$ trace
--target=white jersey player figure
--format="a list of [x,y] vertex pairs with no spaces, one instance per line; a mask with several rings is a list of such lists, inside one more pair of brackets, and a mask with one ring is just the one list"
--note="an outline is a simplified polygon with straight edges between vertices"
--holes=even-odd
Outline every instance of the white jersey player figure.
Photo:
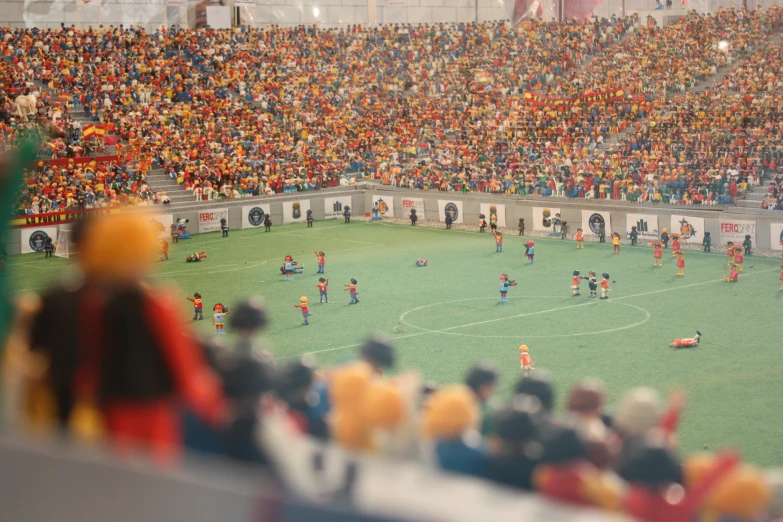
[[689,348],[698,346],[700,342],[701,332],[697,331],[695,336],[691,338],[676,339],[668,346],[678,348]]
[[528,352],[529,350],[526,344],[519,346],[520,356],[520,366],[523,373],[526,378],[531,370],[535,369],[534,364],[530,355]]

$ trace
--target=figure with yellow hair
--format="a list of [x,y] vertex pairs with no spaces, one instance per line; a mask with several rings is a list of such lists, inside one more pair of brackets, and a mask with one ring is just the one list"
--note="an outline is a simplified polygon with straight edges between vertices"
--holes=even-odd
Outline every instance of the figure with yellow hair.
[[303,321],[302,325],[309,325],[309,321],[308,319],[310,315],[309,311],[308,302],[308,298],[303,295],[300,299],[300,304],[295,304],[294,307],[296,308],[300,308],[302,312],[303,317]]
[[528,346],[523,344],[519,346],[520,356],[520,366],[523,373],[526,378],[531,370],[535,369],[535,367],[529,352]]

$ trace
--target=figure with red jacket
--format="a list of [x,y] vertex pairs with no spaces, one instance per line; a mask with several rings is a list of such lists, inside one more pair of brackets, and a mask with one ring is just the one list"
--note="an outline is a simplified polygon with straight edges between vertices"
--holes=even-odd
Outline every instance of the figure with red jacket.
[[601,297],[598,299],[608,299],[608,294],[611,290],[609,287],[609,273],[602,273],[602,279],[600,283],[601,289]]
[[674,253],[677,257],[677,261],[676,263],[678,270],[677,276],[683,276],[686,274],[684,273],[685,265],[684,252],[681,250],[675,250]]
[[352,277],[349,284],[344,284],[344,290],[349,291],[350,299],[349,304],[357,304],[359,301],[357,297],[358,296],[357,285],[357,280]]
[[200,292],[195,292],[192,298],[188,297],[187,300],[193,302],[194,310],[194,315],[193,320],[203,320],[203,303]]
[[724,282],[730,282],[734,283],[738,282],[738,273],[739,273],[736,265],[731,265],[731,269],[729,275],[724,277]]
[[574,297],[580,295],[580,284],[582,279],[587,279],[586,277],[580,276],[580,271],[578,270],[573,271],[572,282],[571,289],[572,287]]
[[303,295],[300,299],[300,304],[295,304],[294,307],[296,308],[300,308],[302,312],[303,318],[303,325],[309,325],[309,321],[308,319],[310,315],[309,312],[308,302],[308,298]]
[[744,254],[744,250],[742,246],[738,246],[734,248],[734,264],[736,265],[739,272],[743,272]]
[[324,302],[328,304],[328,285],[329,279],[327,278],[321,277],[317,286],[319,291],[319,302],[324,304]]

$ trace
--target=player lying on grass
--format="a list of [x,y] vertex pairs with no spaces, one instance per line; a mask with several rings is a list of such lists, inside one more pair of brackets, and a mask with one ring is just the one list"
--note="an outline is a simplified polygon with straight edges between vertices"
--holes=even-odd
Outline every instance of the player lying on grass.
[[701,334],[698,330],[695,336],[691,338],[676,339],[668,346],[678,348],[687,348],[699,346]]
[[190,263],[191,262],[199,262],[203,259],[206,259],[207,257],[206,253],[204,251],[197,253],[195,253],[191,254],[186,257],[186,262]]

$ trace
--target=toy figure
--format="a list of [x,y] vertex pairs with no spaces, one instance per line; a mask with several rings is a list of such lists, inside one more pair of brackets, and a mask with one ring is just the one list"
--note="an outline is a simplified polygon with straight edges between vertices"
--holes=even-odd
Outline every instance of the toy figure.
[[[491,206],[490,209],[490,218],[489,222],[491,231],[493,231],[497,230],[497,214],[495,206]],[[495,211],[493,211],[493,208],[495,208]]]
[[734,263],[737,267],[739,272],[743,272],[744,254],[743,256],[744,250],[742,246],[738,246],[734,248]]
[[357,281],[354,277],[350,280],[350,284],[344,284],[344,290],[349,291],[350,299],[350,304],[357,304],[359,301],[357,297],[358,296],[357,285]]
[[534,262],[534,242],[531,240],[526,243],[526,249],[525,254],[528,260],[528,264],[533,264]]
[[590,293],[588,297],[593,298],[597,297],[597,279],[595,271],[591,270],[589,273],[588,281]]
[[681,250],[675,250],[674,252],[678,258],[676,263],[678,270],[677,276],[684,276],[685,261],[684,256],[684,252]]
[[302,324],[305,325],[309,325],[308,317],[310,316],[309,311],[308,302],[308,298],[303,295],[300,299],[300,304],[295,304],[294,307],[297,308],[301,308],[302,314],[304,320]]
[[287,255],[284,260],[284,270],[285,280],[293,280],[295,271],[296,263],[290,255]]
[[523,218],[521,218],[519,219],[518,228],[519,236],[523,236],[525,231],[525,223]]
[[711,252],[711,236],[710,232],[706,232],[704,233],[703,244],[703,251],[706,252]]
[[485,475],[486,459],[484,448],[471,442],[472,438],[478,435],[477,430],[480,420],[480,415],[475,395],[468,387],[460,385],[444,388],[433,393],[429,399],[422,420],[422,429],[424,436],[433,441],[436,461],[442,470],[476,477]]
[[479,232],[482,233],[484,232],[487,225],[484,214],[480,214],[478,224],[479,228]]
[[179,228],[176,224],[172,223],[170,227],[170,236],[172,240],[173,243],[178,243],[179,237]]
[[751,237],[750,235],[746,235],[743,242],[744,252],[745,256],[750,256],[751,254],[751,250],[752,244]]
[[520,357],[520,366],[524,376],[527,377],[531,370],[535,369],[535,367],[529,352],[527,345],[519,345]]
[[662,255],[663,243],[659,241],[654,241],[649,244],[653,247],[654,261],[654,267],[662,266]]
[[735,252],[734,251],[735,247],[732,241],[729,241],[725,246],[727,250],[728,260],[727,266],[731,267],[734,263]]
[[731,265],[731,269],[729,275],[725,277],[724,278],[724,282],[738,282],[738,273],[739,273],[736,265]]
[[[776,504],[780,502],[780,498],[775,498],[775,473],[766,473],[748,464],[739,464],[718,481],[701,504],[702,517],[696,519],[704,521],[736,522],[777,521],[776,506],[770,505],[772,500]],[[685,467],[685,489],[691,489],[700,481],[704,480],[709,473],[724,456],[719,455],[697,454],[687,460]]]
[[365,451],[371,448],[370,425],[365,421],[364,408],[365,397],[372,385],[372,369],[367,363],[358,362],[337,369],[330,375],[328,390],[328,402],[331,408],[329,415],[331,433],[335,442],[344,448],[353,451]]
[[200,252],[191,254],[186,257],[186,261],[187,263],[196,262],[201,262],[202,259],[206,259],[207,257],[206,253],[203,251]]
[[196,292],[193,296],[193,298],[185,298],[193,303],[194,307],[194,316],[192,320],[203,320],[203,302],[200,293]]
[[567,221],[563,221],[561,227],[561,240],[565,240],[567,238],[568,232],[568,225]]
[[450,231],[453,222],[453,218],[452,217],[451,212],[447,211],[445,213],[445,221],[446,229]]
[[228,233],[229,229],[228,224],[226,218],[221,218],[220,221],[220,229],[222,233],[222,237],[228,237]]
[[668,232],[667,228],[663,228],[662,231],[660,240],[662,244],[662,248],[665,249],[668,247],[668,243],[670,238]]
[[225,316],[230,314],[228,307],[224,307],[221,303],[217,303],[213,308],[213,324],[215,328],[215,335],[224,335],[225,333],[224,328]]
[[781,286],[780,290],[782,290],[783,292],[783,261],[781,261],[781,275],[780,273]]
[[412,226],[415,226],[417,221],[418,221],[418,217],[415,209],[411,209],[410,212],[410,216],[409,218]]
[[598,232],[599,243],[605,243],[605,224],[600,222]]
[[344,221],[345,225],[350,223],[351,215],[351,211],[350,206],[345,205],[344,209],[343,211]]
[[46,258],[54,257],[53,256],[53,251],[55,250],[55,246],[51,237],[46,237],[44,244],[45,259]]
[[669,236],[672,240],[673,257],[677,257],[676,251],[681,251],[681,247],[680,242],[682,238],[681,234],[673,233]]
[[325,253],[322,251],[314,251],[314,253],[317,257],[318,269],[317,273],[326,273],[324,272],[325,260]]
[[492,233],[495,239],[496,243],[496,253],[502,252],[503,250],[503,236],[501,232],[498,232],[493,230]]
[[676,339],[668,346],[678,348],[687,348],[699,346],[701,334],[698,330],[695,336],[691,338]]
[[619,254],[620,252],[620,240],[621,242],[620,234],[616,232],[612,233],[613,254]]
[[581,295],[580,292],[580,283],[582,279],[588,279],[580,276],[580,271],[578,270],[573,271],[572,283],[571,287],[573,291],[573,297]]
[[423,267],[428,266],[428,262],[426,258],[420,258],[416,260],[415,266],[419,267]]
[[169,246],[168,242],[164,239],[161,239],[159,243],[160,251],[160,256],[159,260],[162,261],[168,261],[169,259]]
[[313,213],[312,209],[308,209],[306,213],[306,219],[307,227],[312,229],[314,220]]
[[631,245],[633,246],[637,245],[638,235],[637,227],[636,226],[632,226],[631,232],[629,234],[630,242],[631,240]]
[[578,227],[576,234],[575,233],[575,238],[577,246],[577,249],[583,249],[584,247],[584,236],[583,229],[579,228]]
[[607,477],[588,460],[588,445],[575,428],[553,424],[541,432],[541,441],[543,445],[543,454],[541,463],[534,471],[533,480],[536,490],[546,497],[571,504],[594,506],[611,511],[617,511],[620,503],[620,493],[615,482]]
[[189,222],[189,219],[184,218],[177,220],[178,238],[181,239],[190,239],[193,237],[187,232],[186,228]]
[[610,291],[609,284],[609,273],[602,273],[602,280],[600,284],[601,286],[601,295],[600,299],[608,299],[608,292]]
[[516,281],[510,280],[507,274],[501,274],[500,279],[501,283],[500,284],[500,292],[501,298],[500,302],[504,303],[508,302],[507,297],[508,288],[513,286],[517,286]]
[[729,454],[719,457],[699,481],[684,490],[681,485],[684,475],[682,466],[672,450],[664,444],[645,440],[640,441],[623,453],[620,464],[620,473],[629,483],[629,487],[625,494],[624,502],[625,512],[636,519],[651,522],[688,522],[699,519],[698,511],[717,486],[739,463],[737,455]]
[[270,214],[266,214],[264,220],[264,222],[265,232],[270,232],[271,230],[272,222]]
[[328,282],[329,282],[328,278],[321,277],[317,286],[319,291],[319,303],[328,303],[328,294],[327,296],[328,288]]

